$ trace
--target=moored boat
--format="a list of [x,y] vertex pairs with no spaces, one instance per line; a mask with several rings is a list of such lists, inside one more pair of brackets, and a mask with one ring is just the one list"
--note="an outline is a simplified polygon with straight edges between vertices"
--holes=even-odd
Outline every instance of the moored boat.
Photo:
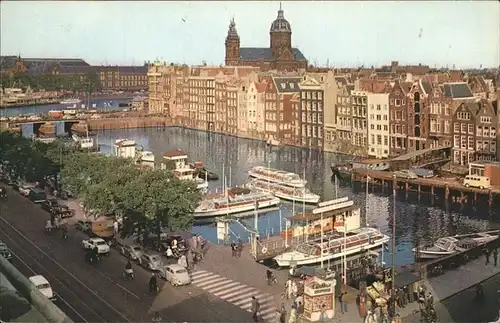
[[75,98],[70,98],[66,99],[60,102],[60,104],[78,104],[82,102],[82,100]]
[[255,178],[288,186],[301,188],[308,184],[306,180],[300,178],[300,176],[294,173],[260,166],[257,166],[248,171],[249,176]]
[[51,110],[49,111],[48,112],[48,116],[55,119],[59,119],[63,117],[64,115],[63,111],[59,110]]
[[218,180],[219,176],[205,167],[202,162],[194,162],[196,163],[191,163],[190,166],[194,171],[195,176],[196,176],[202,179],[207,179],[205,180],[211,181]]
[[459,235],[439,238],[432,246],[425,246],[413,248],[412,251],[417,259],[437,259],[470,249],[497,239],[500,233],[500,229],[495,231],[492,231]]
[[344,233],[333,231],[323,236],[323,244],[319,238],[302,243],[296,246],[293,251],[286,252],[275,257],[274,260],[282,267],[309,265],[318,263],[322,261],[326,261],[338,259],[344,256],[349,256],[370,250],[379,248],[389,241],[390,238],[375,228],[366,227],[357,229]]
[[258,179],[252,179],[247,185],[252,188],[262,191],[271,193],[277,197],[284,200],[297,202],[309,204],[316,204],[320,201],[320,196],[312,193],[309,189],[305,188],[298,188],[286,186],[278,183],[273,183]]
[[143,162],[153,163],[155,162],[155,158],[154,154],[150,151],[143,151],[141,152],[140,153],[140,161]]
[[247,189],[232,188],[226,192],[226,196],[215,198],[207,199],[201,202],[201,204],[195,209],[194,216],[196,218],[211,217],[234,214],[273,207],[280,203],[279,199],[266,192],[254,191]]

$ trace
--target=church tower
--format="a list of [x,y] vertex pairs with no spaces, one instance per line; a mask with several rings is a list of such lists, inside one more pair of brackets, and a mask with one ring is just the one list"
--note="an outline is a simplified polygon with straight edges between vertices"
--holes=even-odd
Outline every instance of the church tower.
[[225,66],[234,66],[238,65],[239,61],[240,53],[240,39],[235,26],[234,17],[230,23],[227,36],[225,42]]
[[277,17],[271,26],[270,31],[270,46],[274,58],[279,57],[285,49],[289,49],[291,53],[291,35],[292,33],[290,24],[284,17],[284,13],[280,4]]

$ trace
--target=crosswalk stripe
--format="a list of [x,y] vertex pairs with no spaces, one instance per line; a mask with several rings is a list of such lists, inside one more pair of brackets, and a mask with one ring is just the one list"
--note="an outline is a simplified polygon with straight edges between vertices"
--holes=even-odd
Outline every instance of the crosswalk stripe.
[[276,306],[274,296],[268,293],[263,292],[253,287],[240,283],[219,275],[203,270],[199,270],[191,274],[192,282],[195,285],[221,299],[241,308],[243,310],[251,312],[252,296],[256,297],[260,304],[260,316],[265,320],[269,320],[274,319],[276,311]]
[[214,278],[211,280],[207,280],[201,283],[197,282],[195,282],[196,285],[200,287],[204,288],[204,286],[210,286],[210,284],[213,284],[222,281],[226,281],[228,280],[224,277],[216,277],[218,278]]
[[213,280],[214,279],[222,277],[217,275],[216,275],[213,275],[209,276],[203,277],[200,279],[195,279],[191,281],[197,285],[205,281]]
[[210,292],[214,293],[219,291],[223,289],[227,289],[231,287],[233,287],[237,285],[240,285],[240,283],[236,282],[232,282],[226,285],[223,285],[216,288],[210,289]]
[[197,285],[200,287],[205,290],[208,290],[213,291],[213,289],[211,288],[223,286],[227,286],[228,283],[232,281],[225,279],[224,279],[217,282],[215,282],[211,284],[205,284]]
[[255,288],[249,287],[243,288],[243,286],[241,285],[236,288],[232,288],[230,293],[229,291],[226,293],[220,292],[219,295],[215,295],[222,299],[231,302],[233,301],[228,299],[233,298],[237,295],[240,297],[253,290]]

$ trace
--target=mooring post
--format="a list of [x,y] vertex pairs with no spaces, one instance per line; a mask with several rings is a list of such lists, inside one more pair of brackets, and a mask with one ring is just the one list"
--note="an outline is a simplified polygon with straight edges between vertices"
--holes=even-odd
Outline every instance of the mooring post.
[[385,186],[386,184],[384,179],[381,180],[382,188],[382,192],[385,193]]
[[418,200],[420,203],[421,193],[421,186],[422,185],[418,184]]
[[409,184],[407,181],[405,184],[405,199],[408,199],[409,185]]
[[445,206],[447,211],[448,211],[449,203],[449,199],[450,191],[448,185],[446,185],[445,190]]
[[431,189],[431,203],[433,206],[434,202],[435,194],[434,190],[434,186],[432,184]]
[[493,203],[493,194],[491,188],[488,191],[488,205],[491,210]]

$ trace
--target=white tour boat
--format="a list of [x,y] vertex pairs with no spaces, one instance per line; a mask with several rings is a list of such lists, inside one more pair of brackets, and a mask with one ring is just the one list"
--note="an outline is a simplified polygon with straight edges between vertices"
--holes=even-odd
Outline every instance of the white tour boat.
[[351,256],[366,251],[379,248],[389,241],[390,238],[377,229],[368,227],[353,230],[346,233],[334,232],[323,237],[323,245],[321,245],[321,240],[317,239],[297,245],[294,250],[274,257],[274,260],[282,267],[309,265],[315,264],[324,261],[334,260],[346,256]]
[[307,181],[300,178],[300,176],[294,173],[275,169],[259,166],[257,166],[248,171],[249,176],[255,178],[292,187],[302,188],[306,185]]
[[297,188],[284,185],[277,183],[267,182],[263,180],[257,179],[252,179],[247,185],[252,188],[258,190],[271,193],[277,197],[284,200],[292,201],[303,203],[312,204],[316,204],[320,201],[320,196],[312,193],[309,189],[305,188]]
[[452,236],[440,238],[435,242],[433,246],[426,246],[414,248],[412,250],[417,259],[437,259],[470,249],[497,239],[499,236],[500,231],[490,231],[488,232],[476,233]]
[[229,189],[225,196],[205,200],[195,209],[194,218],[213,217],[227,215],[245,212],[273,207],[278,205],[280,202],[279,198],[275,197],[268,193],[257,191],[251,191],[247,189],[240,189],[241,194],[237,194],[236,189]]
[[74,104],[78,104],[82,102],[82,100],[75,98],[68,98],[70,99],[66,99],[60,102],[60,104],[69,104],[67,105],[72,104],[72,105]]

